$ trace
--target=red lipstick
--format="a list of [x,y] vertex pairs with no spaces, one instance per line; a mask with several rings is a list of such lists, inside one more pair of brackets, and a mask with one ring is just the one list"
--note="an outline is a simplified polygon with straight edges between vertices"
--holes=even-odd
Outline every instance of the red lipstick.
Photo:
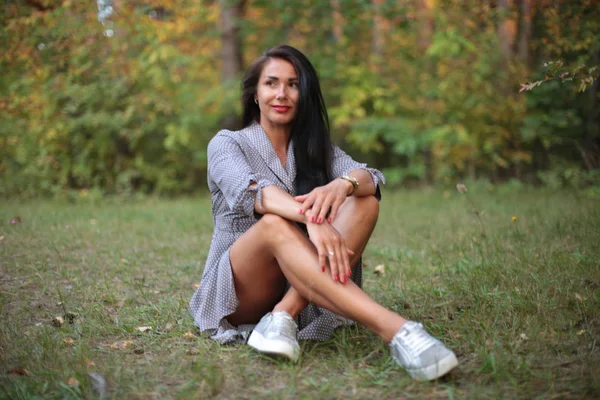
[[280,113],[285,113],[292,107],[287,106],[275,105],[271,107],[277,112]]

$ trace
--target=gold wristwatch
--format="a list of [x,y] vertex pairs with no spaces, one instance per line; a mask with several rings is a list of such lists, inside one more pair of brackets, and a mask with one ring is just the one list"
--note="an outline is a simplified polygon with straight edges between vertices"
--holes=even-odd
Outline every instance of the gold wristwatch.
[[349,194],[347,195],[349,196],[353,195],[359,187],[359,182],[353,177],[348,175],[344,175],[344,176],[339,177],[339,179],[342,179],[351,183],[353,187],[352,192]]

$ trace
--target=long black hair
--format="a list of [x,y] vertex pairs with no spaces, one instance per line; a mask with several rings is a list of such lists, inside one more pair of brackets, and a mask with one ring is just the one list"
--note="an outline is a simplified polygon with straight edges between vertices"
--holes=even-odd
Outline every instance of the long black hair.
[[308,193],[317,186],[325,185],[331,180],[330,161],[332,149],[329,120],[322,94],[316,70],[304,54],[291,46],[283,45],[270,48],[249,67],[242,82],[243,127],[246,127],[260,119],[260,108],[254,101],[258,83],[263,69],[268,60],[276,58],[286,60],[293,65],[298,76],[299,88],[299,97],[296,116],[292,122],[291,135],[294,145],[294,153],[296,164],[296,190],[298,194]]

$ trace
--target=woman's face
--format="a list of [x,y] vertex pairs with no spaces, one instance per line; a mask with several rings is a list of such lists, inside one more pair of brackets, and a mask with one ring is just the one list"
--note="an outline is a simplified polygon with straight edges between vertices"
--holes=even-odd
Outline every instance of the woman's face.
[[260,110],[260,121],[263,126],[266,124],[279,125],[286,125],[291,123],[297,114],[297,105],[299,97],[299,91],[298,78],[295,69],[291,63],[282,59],[275,58],[266,62],[261,74],[258,84],[255,99],[257,99]]

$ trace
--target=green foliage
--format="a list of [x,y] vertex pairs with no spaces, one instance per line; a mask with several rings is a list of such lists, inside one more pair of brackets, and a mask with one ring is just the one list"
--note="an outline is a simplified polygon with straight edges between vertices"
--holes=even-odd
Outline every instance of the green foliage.
[[[495,182],[515,178],[525,182],[544,183],[546,174],[567,174],[567,170],[589,171],[600,168],[600,126],[596,109],[600,95],[596,78],[600,43],[600,13],[592,0],[576,3],[564,1],[545,7],[534,4],[531,21],[532,35],[528,40],[529,59],[521,59],[513,42],[509,58],[500,52],[504,39],[498,32],[505,22],[522,23],[519,1],[503,13],[486,2],[449,0],[416,2],[378,1],[258,1],[248,2],[240,29],[246,66],[267,47],[286,42],[303,50],[317,67],[330,116],[334,141],[363,161],[385,170],[392,183],[439,183],[447,185],[459,179],[483,177]],[[222,82],[221,76],[219,22],[220,2],[164,1],[159,3],[139,0],[118,6],[107,22],[116,34],[107,38],[93,4],[77,2],[50,2],[40,10],[32,6],[41,2],[12,2],[0,11],[3,22],[0,61],[0,196],[60,195],[66,193],[187,193],[203,187],[206,174],[206,145],[232,110],[239,114],[239,81]],[[528,79],[535,90],[518,93],[520,83]],[[521,28],[514,31],[514,42],[521,40]]]

